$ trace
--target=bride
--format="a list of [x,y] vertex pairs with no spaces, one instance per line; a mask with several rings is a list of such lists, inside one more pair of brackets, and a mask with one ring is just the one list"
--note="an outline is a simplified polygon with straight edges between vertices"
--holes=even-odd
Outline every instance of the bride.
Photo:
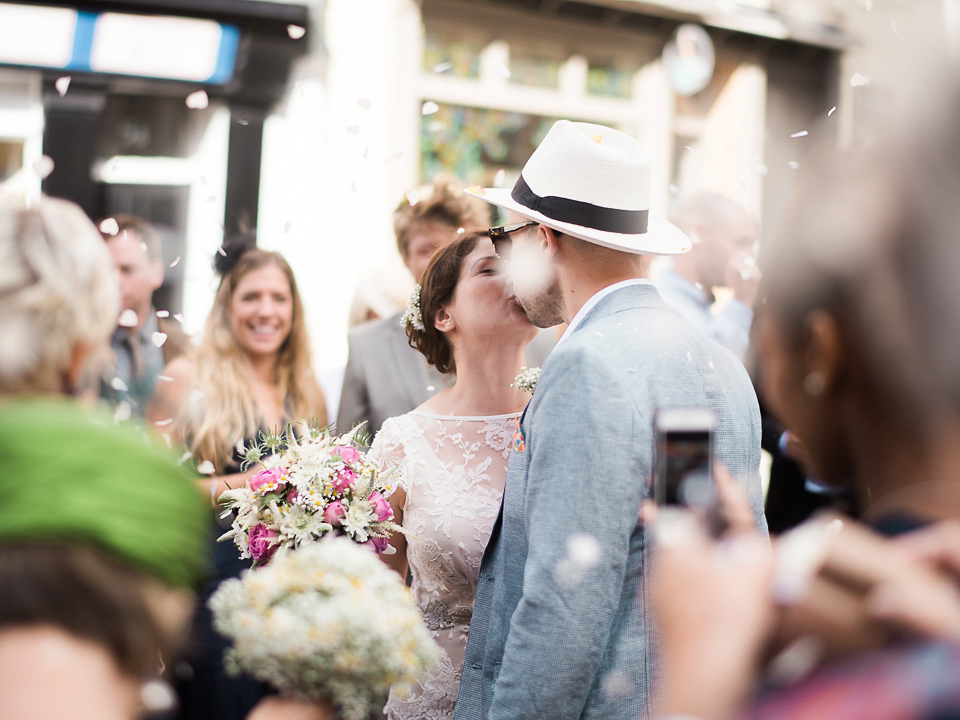
[[405,319],[409,339],[442,374],[456,373],[456,382],[408,414],[386,420],[372,447],[382,469],[398,467],[397,489],[389,500],[406,534],[396,533],[390,541],[397,552],[383,557],[400,575],[412,574],[411,588],[429,630],[445,654],[439,664],[408,695],[391,694],[385,709],[390,720],[442,720],[453,716],[472,613],[481,558],[499,509],[516,424],[530,396],[510,385],[523,366],[523,350],[537,332],[513,296],[487,232],[465,234],[435,254],[424,275],[418,304],[413,297]]

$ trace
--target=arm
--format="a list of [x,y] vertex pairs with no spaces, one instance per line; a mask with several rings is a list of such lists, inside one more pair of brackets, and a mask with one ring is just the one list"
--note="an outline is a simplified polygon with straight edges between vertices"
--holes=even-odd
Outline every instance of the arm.
[[[610,366],[593,354],[573,351],[553,358],[547,365],[528,413],[527,450],[530,454],[522,517],[528,546],[521,599],[511,619],[489,716],[493,720],[524,718],[567,720],[579,717],[592,687],[618,615],[634,610],[642,548],[638,514],[653,449],[649,420],[639,416],[627,393],[612,385]],[[595,563],[575,567],[577,543],[601,550],[591,558]],[[507,515],[516,511],[517,501],[504,506],[504,528],[518,520]],[[639,642],[636,635],[623,636],[626,642]],[[575,552],[569,554],[571,535]]]
[[357,423],[370,420],[370,407],[365,376],[359,357],[362,351],[358,346],[356,335],[351,334],[349,342],[348,358],[344,376],[338,412],[336,420],[336,425],[338,433],[344,433],[350,431]]

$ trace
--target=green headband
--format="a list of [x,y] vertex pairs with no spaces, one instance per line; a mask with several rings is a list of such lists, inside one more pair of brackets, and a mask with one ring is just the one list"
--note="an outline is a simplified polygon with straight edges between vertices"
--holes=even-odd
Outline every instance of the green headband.
[[11,541],[88,542],[122,562],[175,586],[188,586],[198,579],[206,564],[205,541],[209,516],[190,475],[168,454],[150,446],[138,433],[83,414],[69,401],[28,399],[0,402],[0,544]]

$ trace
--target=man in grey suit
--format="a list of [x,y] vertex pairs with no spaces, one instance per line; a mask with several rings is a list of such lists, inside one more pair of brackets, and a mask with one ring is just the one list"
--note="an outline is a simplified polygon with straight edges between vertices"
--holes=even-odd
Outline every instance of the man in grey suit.
[[[445,378],[428,364],[420,353],[409,346],[405,332],[400,324],[401,312],[388,318],[358,327],[349,334],[349,349],[337,420],[338,432],[346,432],[359,422],[366,422],[368,432],[375,434],[387,418],[404,414],[417,407],[446,386]],[[459,228],[487,226],[490,218],[487,206],[462,192],[462,186],[450,178],[438,175],[431,183],[408,193],[395,211],[394,226],[398,252],[418,284],[435,249],[454,240]]]
[[675,254],[689,250],[689,241],[677,228],[649,214],[650,159],[635,139],[604,126],[558,121],[531,157],[512,191],[474,188],[467,191],[507,210],[509,225],[489,231],[513,278],[515,295],[534,323],[543,327],[569,322],[568,329],[546,361],[529,405],[517,428],[501,509],[479,572],[476,600],[455,713],[455,720],[573,719],[634,720],[647,716],[657,661],[642,596],[649,538],[638,517],[654,462],[653,415],[660,408],[684,406],[712,408],[717,417],[716,454],[745,488],[760,527],[764,526],[759,475],[760,419],[754,390],[740,362],[727,350],[693,330],[666,306],[643,274],[642,254]]

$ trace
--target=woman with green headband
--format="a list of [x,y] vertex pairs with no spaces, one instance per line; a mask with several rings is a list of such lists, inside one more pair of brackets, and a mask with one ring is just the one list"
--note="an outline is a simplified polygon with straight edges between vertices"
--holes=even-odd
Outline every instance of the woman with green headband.
[[117,288],[110,261],[98,232],[75,204],[44,198],[31,203],[0,191],[0,407],[0,717],[22,720],[132,720],[165,696],[154,683],[192,608],[188,588],[203,565],[203,505],[190,479],[167,454],[148,447],[142,437],[85,414],[65,396],[78,395],[93,384],[109,352],[108,340],[118,309]]

